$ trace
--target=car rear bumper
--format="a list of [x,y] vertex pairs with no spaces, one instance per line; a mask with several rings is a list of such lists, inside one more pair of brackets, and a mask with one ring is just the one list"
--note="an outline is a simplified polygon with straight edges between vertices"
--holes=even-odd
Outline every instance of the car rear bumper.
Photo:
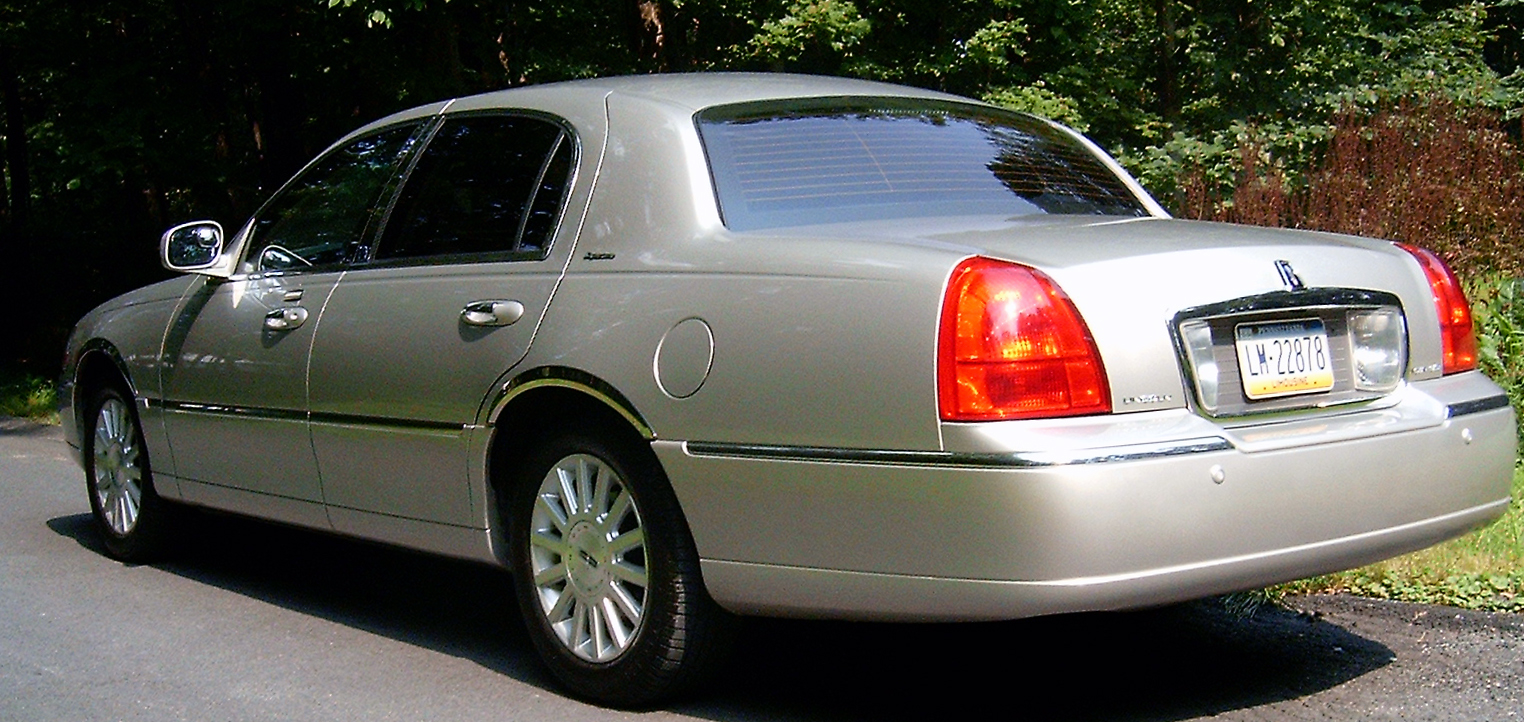
[[[1514,456],[1514,412],[1496,401],[1501,391],[1478,373],[1412,385],[1386,406],[1258,423],[1219,424],[1182,411],[1096,417],[1082,423],[980,427],[983,441],[947,435],[967,452],[855,452],[848,450],[791,450],[682,442],[654,442],[694,533],[710,593],[724,606],[739,613],[889,619],[1001,619],[1071,611],[1149,606],[1248,588],[1356,566],[1433,544],[1488,522],[1506,510]],[[1046,432],[1043,448],[998,446],[1012,439],[1034,444]]]

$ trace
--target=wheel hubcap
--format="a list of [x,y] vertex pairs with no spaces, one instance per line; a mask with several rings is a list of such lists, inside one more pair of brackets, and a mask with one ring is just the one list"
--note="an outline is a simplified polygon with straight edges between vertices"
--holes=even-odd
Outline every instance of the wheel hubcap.
[[101,405],[95,423],[93,445],[93,474],[96,500],[106,525],[118,536],[125,536],[136,527],[141,507],[143,473],[135,426],[129,409],[120,399],[110,398]]
[[644,618],[648,583],[642,525],[635,502],[619,475],[595,456],[579,454],[563,458],[548,471],[540,486],[530,522],[529,539],[533,583],[545,618],[561,643],[576,656],[591,662],[609,662],[630,647]]

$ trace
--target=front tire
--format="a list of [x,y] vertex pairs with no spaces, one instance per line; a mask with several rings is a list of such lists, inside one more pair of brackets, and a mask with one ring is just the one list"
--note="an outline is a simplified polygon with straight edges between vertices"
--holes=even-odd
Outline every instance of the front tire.
[[531,640],[554,675],[575,694],[600,703],[622,707],[647,707],[679,694],[713,670],[728,643],[732,621],[705,593],[692,540],[664,473],[649,449],[612,431],[562,432],[536,445],[510,493],[512,520],[510,541],[517,594]]
[[170,528],[170,511],[154,490],[148,454],[135,409],[128,397],[115,388],[107,387],[97,392],[91,399],[87,408],[90,425],[83,437],[87,488],[94,521],[109,555],[124,562],[145,562],[157,557],[166,547]]

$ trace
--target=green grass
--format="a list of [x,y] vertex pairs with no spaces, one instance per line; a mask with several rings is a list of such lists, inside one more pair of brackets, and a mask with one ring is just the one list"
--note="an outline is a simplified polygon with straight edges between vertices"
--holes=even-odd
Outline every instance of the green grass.
[[0,416],[19,417],[52,424],[58,423],[56,388],[52,381],[41,377],[29,375],[21,376],[5,375],[0,377]]
[[1267,590],[1268,596],[1275,598],[1288,593],[1325,593],[1344,592],[1364,596],[1423,603],[1440,604],[1479,610],[1524,612],[1524,466],[1516,466],[1512,484],[1513,501],[1504,516],[1485,528],[1442,544],[1362,568],[1289,583]]

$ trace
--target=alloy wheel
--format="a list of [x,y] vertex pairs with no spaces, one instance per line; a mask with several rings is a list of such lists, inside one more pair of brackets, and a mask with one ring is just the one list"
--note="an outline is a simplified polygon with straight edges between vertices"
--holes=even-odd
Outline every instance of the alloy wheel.
[[94,477],[96,499],[107,526],[116,536],[127,536],[136,527],[142,506],[143,486],[143,469],[139,438],[131,411],[121,399],[108,398],[99,407],[94,427],[92,472]]
[[572,453],[551,466],[540,484],[530,521],[529,538],[532,583],[546,621],[564,647],[585,662],[604,663],[616,659],[630,647],[645,620],[649,581],[646,565],[644,532],[635,499],[616,470],[593,455]]

